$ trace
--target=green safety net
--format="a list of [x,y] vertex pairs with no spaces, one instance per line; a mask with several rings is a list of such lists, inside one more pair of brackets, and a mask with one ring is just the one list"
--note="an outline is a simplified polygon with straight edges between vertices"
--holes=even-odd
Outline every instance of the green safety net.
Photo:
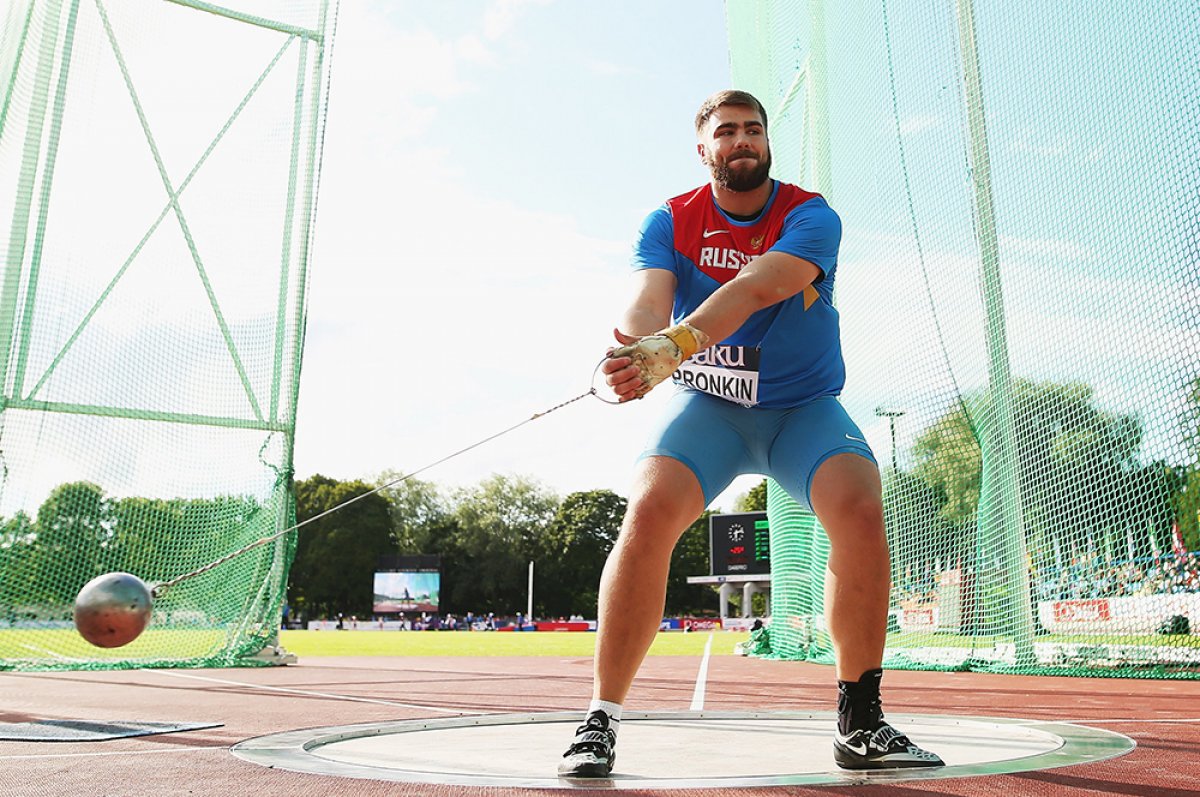
[[[1200,168],[1200,5],[1162,0],[1143,3],[950,0],[941,3],[764,1],[726,3],[734,86],[756,93],[768,110],[776,175],[825,194],[844,222],[836,293],[849,374],[842,401],[870,440],[881,468],[893,573],[886,666],[1055,674],[1195,678],[1200,669]],[[823,604],[824,536],[814,519],[770,484],[773,575],[771,643],[776,656],[832,661]]]
[[0,377],[0,669],[58,669],[257,664],[282,660],[276,642],[295,534],[290,534],[172,587],[155,601],[150,627],[129,646],[95,648],[75,633],[71,620],[74,597],[85,583],[104,572],[129,571],[151,585],[197,570],[254,541],[293,526],[292,449],[304,325],[306,274],[315,208],[334,10],[327,0],[237,0],[219,5],[190,0],[15,0],[0,11],[0,220],[0,266]]

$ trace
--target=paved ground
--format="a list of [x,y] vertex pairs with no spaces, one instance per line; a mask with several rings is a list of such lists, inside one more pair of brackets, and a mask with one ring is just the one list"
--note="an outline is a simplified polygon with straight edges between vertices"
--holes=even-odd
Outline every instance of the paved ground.
[[[283,668],[0,674],[0,723],[71,719],[220,723],[220,727],[99,742],[0,742],[0,795],[19,797],[128,797],[180,795],[256,795],[321,796],[546,794],[529,789],[387,782],[283,771],[238,759],[230,749],[244,740],[293,730],[492,713],[570,712],[582,708],[590,691],[590,662],[585,659],[523,658],[470,659],[375,658],[313,659]],[[1017,795],[1132,795],[1136,797],[1200,797],[1200,682],[1046,678],[955,673],[887,672],[884,705],[890,714],[941,717],[1001,717],[1073,723],[1127,735],[1138,744],[1131,753],[1107,760],[1031,772],[861,785],[689,788],[671,793],[713,796],[723,790],[747,797],[758,791],[791,795],[940,795],[1013,797]],[[833,708],[832,671],[816,665],[717,656],[709,662],[703,709],[714,712],[827,712]],[[627,705],[627,711],[680,712],[695,704],[698,660],[684,657],[648,658]],[[701,774],[723,757],[740,758],[756,754],[754,736],[735,732],[717,749],[679,749],[679,757],[694,756]],[[769,758],[762,771],[779,771],[778,751],[761,749]],[[819,730],[800,735],[810,743]]]

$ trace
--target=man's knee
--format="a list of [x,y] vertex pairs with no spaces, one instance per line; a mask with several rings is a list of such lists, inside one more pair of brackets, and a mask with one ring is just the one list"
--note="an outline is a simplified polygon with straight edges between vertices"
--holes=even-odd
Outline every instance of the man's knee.
[[672,543],[703,511],[703,495],[698,482],[691,470],[677,460],[664,457],[654,457],[644,460],[636,475],[636,480],[622,526],[622,536],[669,535]]
[[840,454],[832,457],[821,465],[814,477],[810,497],[814,511],[824,524],[845,524],[883,527],[882,491],[878,471],[870,460],[854,454]]
[[881,577],[876,568],[886,568],[889,558],[889,547],[885,531],[883,507],[878,496],[869,491],[847,492],[839,493],[837,500],[817,514],[826,532],[830,545],[829,566],[836,572],[850,576],[856,573],[870,572],[873,579]]
[[627,508],[622,526],[622,534],[639,534],[667,529],[674,531],[681,531],[693,522],[698,513],[691,510],[688,501],[667,491],[661,489],[642,493],[632,498]]
[[838,495],[824,506],[820,514],[823,525],[829,528],[854,530],[867,535],[882,534],[884,529],[884,513],[882,503],[878,496],[869,491],[848,491]]

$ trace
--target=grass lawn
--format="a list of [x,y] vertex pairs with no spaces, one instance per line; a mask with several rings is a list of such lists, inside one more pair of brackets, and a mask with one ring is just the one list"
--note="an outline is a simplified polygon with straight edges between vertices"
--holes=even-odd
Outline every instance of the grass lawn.
[[216,630],[192,629],[164,629],[151,626],[133,642],[121,648],[100,648],[89,644],[72,628],[40,629],[7,629],[0,631],[0,660],[9,659],[121,660],[145,657],[153,658],[168,653],[172,657],[182,658],[208,655],[222,644],[226,634]]
[[[280,642],[285,649],[301,658],[329,656],[463,656],[467,657],[512,656],[591,657],[597,634],[588,632],[459,632],[339,631],[289,630],[281,632]],[[749,638],[748,632],[719,631],[690,633],[674,632],[658,633],[648,655],[700,656],[711,635],[712,641],[711,655],[734,655],[734,645]]]
[[[592,657],[597,634],[593,632],[437,632],[285,630],[280,633],[280,645],[300,658],[380,656],[436,657],[441,656],[481,657],[506,656]],[[107,649],[91,646],[72,629],[17,629],[0,631],[0,660],[45,659],[58,662],[171,658],[204,657],[217,653],[226,638],[221,631],[161,629],[151,627],[130,645]],[[711,635],[713,655],[734,655],[734,644],[747,640],[748,632],[719,631],[690,633],[674,632],[658,633],[648,655],[701,656]]]
[[[1175,648],[1200,648],[1200,635],[1168,635],[1156,634],[1109,636],[1078,634],[1049,634],[1033,638],[1034,645],[1046,645],[1050,644],[1069,645],[1076,644],[1088,646],[1107,645],[1156,648],[1163,646]],[[976,636],[921,632],[894,632],[887,635],[887,647],[952,648],[989,648],[995,645],[1013,644],[1012,636]]]
[[[460,632],[326,631],[288,630],[280,633],[282,647],[302,658],[376,656],[438,657],[543,656],[570,658],[593,656],[596,634],[588,632]],[[0,631],[0,661],[39,660],[82,661],[204,657],[219,651],[226,637],[218,630],[150,628],[134,642],[124,648],[104,649],[90,646],[72,629],[13,629]],[[722,631],[698,633],[666,632],[657,634],[648,654],[654,656],[700,656],[711,637],[711,655],[734,655],[734,644],[748,640],[749,632]],[[1103,638],[1075,635],[1038,636],[1034,644],[1047,643],[1144,647],[1149,652],[1161,646],[1192,651],[1200,648],[1200,636],[1171,636],[1153,635]],[[989,648],[997,640],[953,635],[892,633],[887,640],[892,653],[902,647],[937,648]]]

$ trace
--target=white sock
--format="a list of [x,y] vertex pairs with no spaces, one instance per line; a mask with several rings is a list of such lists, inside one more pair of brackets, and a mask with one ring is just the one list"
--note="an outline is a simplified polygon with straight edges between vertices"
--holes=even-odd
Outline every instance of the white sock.
[[601,700],[592,700],[589,705],[587,712],[588,714],[598,710],[602,711],[609,717],[610,723],[610,728],[614,734],[618,731],[621,718],[622,708],[622,704],[615,703]]

